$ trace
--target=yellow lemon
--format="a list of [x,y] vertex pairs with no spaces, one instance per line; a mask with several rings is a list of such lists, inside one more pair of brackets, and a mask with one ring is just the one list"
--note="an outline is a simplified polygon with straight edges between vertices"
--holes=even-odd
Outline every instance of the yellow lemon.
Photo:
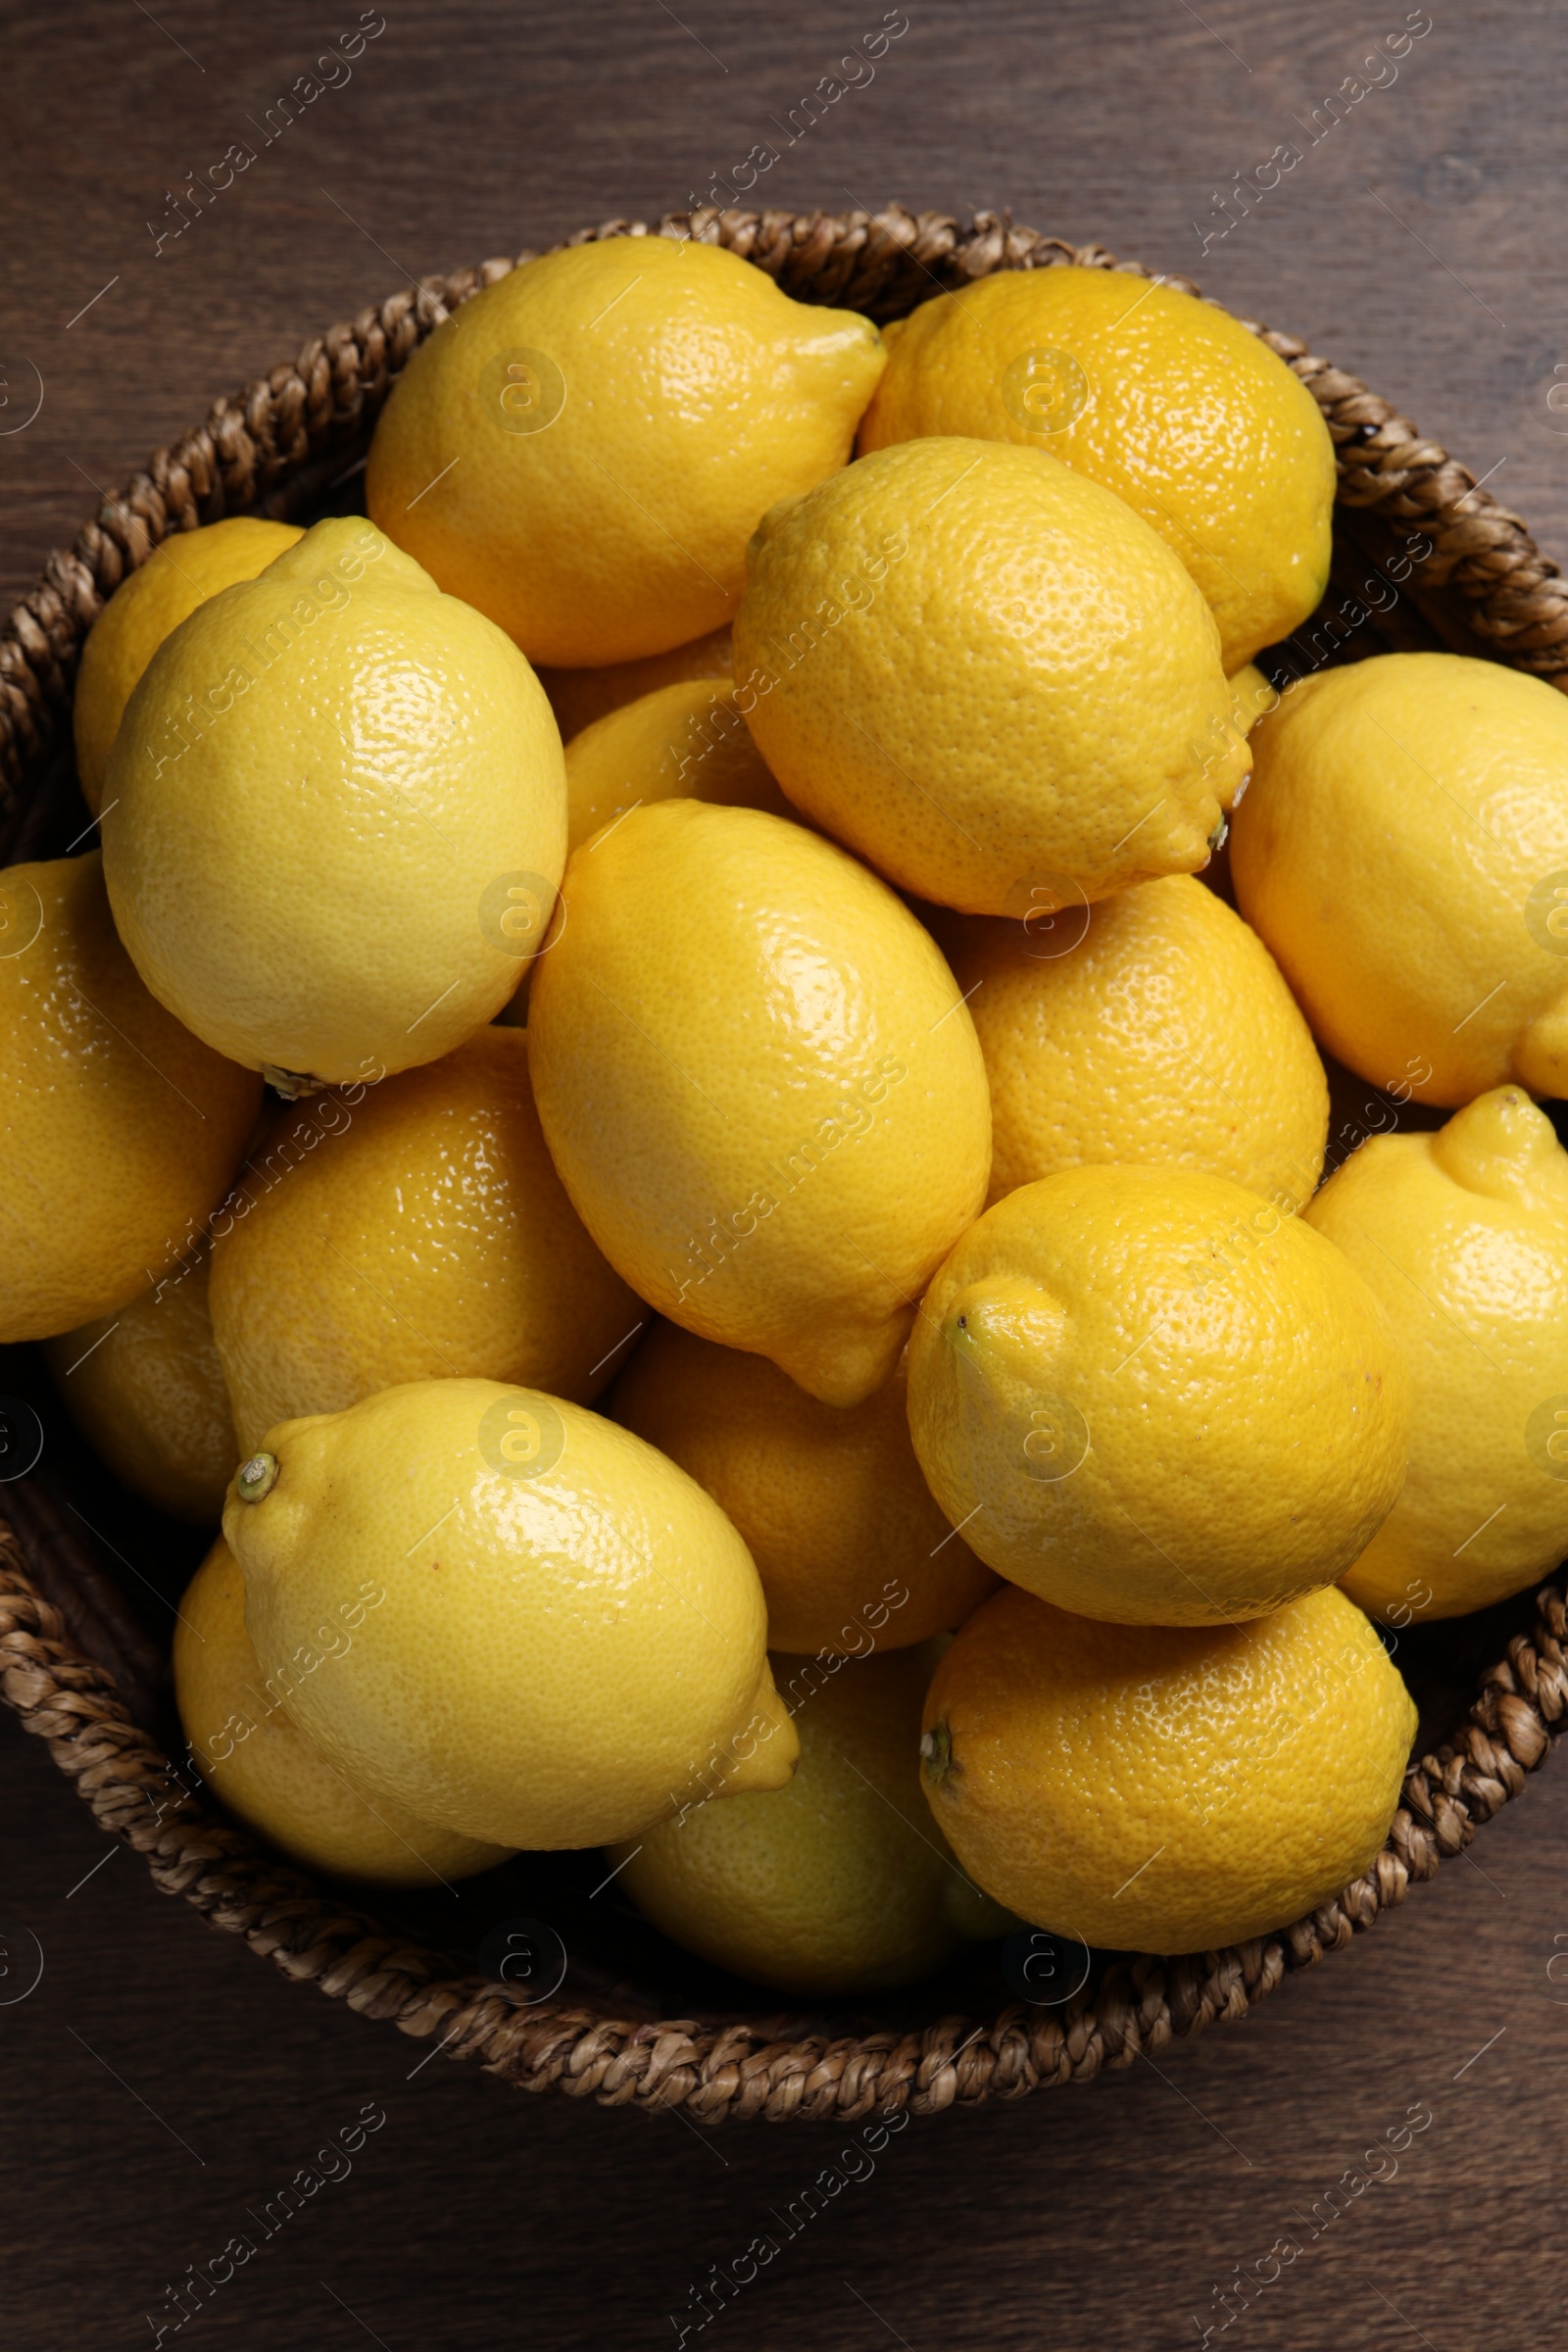
[[[531,1848],[578,1847],[632,1836],[700,1795],[783,1786],[798,1748],[768,1673],[762,1592],[747,1548],[721,1511],[687,1475],[639,1439],[570,1402],[482,1380],[455,1379],[390,1388],[340,1413],[282,1423],[234,1480],[222,1527],[246,1576],[246,1618],[260,1665],[292,1723],[368,1795],[472,1838]],[[369,1610],[349,1646],[336,1638],[359,1602]]]
[[236,516],[188,532],[176,533],[154,550],[144,564],[123,579],[96,619],[83,649],[74,694],[74,722],[77,776],[89,811],[99,813],[110,752],[129,697],[156,650],[181,620],[218,591],[255,576],[303,535],[302,528],[249,516]]
[[860,429],[862,452],[931,434],[979,437],[1039,447],[1118,495],[1167,543],[1193,576],[1218,620],[1228,672],[1286,635],[1312,612],[1327,587],[1336,470],[1333,444],[1316,400],[1281,358],[1229,314],[1173,287],[1112,271],[1066,267],[998,273],[927,302],[887,331],[888,366]]
[[1408,1391],[1401,1355],[1378,1299],[1345,1255],[1298,1218],[1224,1178],[1176,1168],[1080,1167],[1023,1187],[985,1212],[932,1281],[909,1347],[909,1419],[916,1452],[936,1498],[983,1561],[1059,1607],[1122,1624],[1199,1625],[1259,1616],[1338,1578],[1358,1556],[1395,1502],[1404,1471]]
[[443,585],[502,625],[531,659],[558,666],[621,663],[681,646],[731,618],[742,585],[746,542],[762,511],[779,498],[797,496],[848,462],[857,424],[884,366],[881,335],[863,317],[794,303],[767,273],[718,247],[653,236],[606,239],[551,253],[512,272],[461,306],[409,361],[376,429],[366,477],[370,515]]
[[44,1352],[56,1385],[74,1418],[116,1476],[157,1507],[200,1526],[215,1526],[241,1451],[214,1337],[209,1306],[210,1254],[203,1248],[190,1250],[153,1285],[114,1313],[46,1343]]
[[209,1050],[149,995],[117,936],[104,889],[100,853],[0,869],[0,1344],[66,1333],[123,1304],[173,1265],[226,1187],[255,1120],[262,1091],[257,1077]]
[[1041,905],[1099,899],[1141,879],[1201,867],[1224,833],[1223,815],[1250,767],[1247,743],[1232,724],[1214,619],[1176,557],[1119,498],[1039,451],[958,438],[914,441],[859,462],[796,504],[770,513],[758,536],[734,636],[737,705],[788,798],[905,890],[967,912],[1022,915]]
[[679,797],[722,805],[762,808],[788,819],[795,815],[760,756],[736,707],[732,681],[697,680],[668,684],[590,723],[566,749],[568,853],[630,808]]
[[525,662],[493,624],[436,585],[363,518],[323,520],[254,581],[227,589],[195,611],[152,658],[115,742],[103,827],[106,876],[120,933],[152,993],[211,1046],[296,1093],[316,1083],[347,1083],[438,1058],[493,1016],[512,995],[535,938],[516,922],[520,904],[542,936],[564,857],[564,762],[550,708]]
[[[945,1964],[967,1935],[992,1936],[1006,1924],[961,1873],[921,1800],[918,1749],[922,1703],[935,1660],[926,1646],[884,1657],[841,1661],[831,1682],[810,1684],[793,1718],[800,1740],[800,1766],[787,1788],[695,1806],[607,1856],[639,1908],[667,1936],[711,1963],[789,1993],[825,1995],[884,1990],[915,1982]],[[774,1676],[781,1687],[821,1672],[815,1661],[776,1654]]]
[[941,938],[975,1023],[990,1081],[994,1147],[991,1200],[1068,1166],[1117,1162],[1191,1168],[1225,1176],[1256,1193],[1307,1200],[1322,1167],[1329,1107],[1325,1077],[1311,1035],[1271,956],[1249,927],[1203,884],[1184,875],[1141,884],[1092,906],[1075,905],[1019,922],[987,917],[957,918]]
[[1373,1084],[1391,1091],[1408,1076],[1419,1099],[1452,1107],[1511,1079],[1536,1094],[1568,1095],[1568,700],[1542,680],[1476,658],[1427,653],[1388,655],[1321,673],[1295,686],[1252,736],[1257,773],[1236,820],[1231,866],[1240,909],[1271,948],[1324,1047]]
[[530,1089],[526,1032],[489,1026],[440,1062],[386,1080],[353,1106],[332,1096],[318,1098],[277,1128],[242,1173],[231,1201],[217,1223],[212,1317],[243,1446],[254,1447],[275,1422],[342,1409],[380,1389],[452,1375],[499,1380],[587,1401],[611,1375],[616,1348],[642,1320],[643,1308],[595,1248],[572,1209],[545,1148]]
[[910,1645],[956,1626],[993,1588],[993,1579],[944,1518],[922,1478],[909,1442],[904,1367],[863,1402],[845,1409],[808,1396],[766,1358],[716,1346],[662,1321],[645,1339],[605,1403],[607,1412],[682,1465],[725,1510],[754,1554],[767,1603],[770,1647],[846,1655]]
[[1063,1612],[1023,1592],[1004,1589],[975,1614],[941,1660],[925,1703],[924,1781],[932,1815],[967,1872],[995,1899],[1050,1933],[1091,1945],[1167,1953],[1210,1951],[1285,1927],[1361,1876],[1382,1846],[1397,1804],[1417,1719],[1400,1676],[1367,1618],[1332,1587],[1248,1624],[1202,1628],[1111,1628]]
[[1311,1224],[1339,1247],[1381,1299],[1410,1367],[1411,1406],[1408,1471],[1396,1503],[1342,1584],[1359,1605],[1396,1625],[1479,1609],[1554,1571],[1568,1549],[1568,1161],[1547,1119],[1515,1088],[1481,1096],[1435,1134],[1385,1135],[1365,1142],[1323,1187],[1306,1212]]
[[701,1337],[769,1356],[798,1384],[830,1404],[856,1405],[893,1373],[921,1287],[982,1203],[990,1157],[989,1107],[974,1028],[934,941],[888,887],[831,843],[767,813],[680,800],[635,810],[573,854],[563,888],[559,937],[536,966],[530,1012],[533,1077],[542,1126],[569,1196],[606,1256],[652,1306]]
[[564,744],[597,719],[666,685],[692,680],[724,680],[732,676],[731,626],[727,624],[664,653],[597,667],[554,668],[542,665],[536,671],[550,701]]
[[[287,1720],[278,1698],[267,1684],[245,1626],[243,1575],[227,1544],[220,1537],[196,1573],[177,1613],[172,1645],[175,1695],[187,1740],[208,1785],[237,1818],[301,1866],[377,1886],[431,1886],[482,1872],[509,1858],[513,1850],[423,1822],[394,1803],[362,1795]],[[339,1627],[340,1640],[349,1644],[367,1620],[363,1601]]]

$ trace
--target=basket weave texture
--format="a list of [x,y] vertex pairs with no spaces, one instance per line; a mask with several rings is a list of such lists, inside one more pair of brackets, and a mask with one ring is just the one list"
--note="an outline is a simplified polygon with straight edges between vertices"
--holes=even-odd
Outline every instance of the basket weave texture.
[[[0,1694],[74,1782],[100,1825],[143,1855],[155,1882],[300,1980],[528,2089],[557,2088],[609,2105],[683,2106],[693,2118],[854,2119],[885,2106],[924,2113],[1094,2077],[1247,2008],[1372,1924],[1519,1792],[1568,1719],[1568,1614],[1560,1588],[1549,1585],[1449,1739],[1410,1772],[1387,1843],[1363,1877],[1290,1929],[1218,1953],[1114,1961],[1059,2008],[1013,2001],[992,2017],[941,2015],[920,2030],[834,2034],[774,2014],[719,2024],[690,2018],[638,2022],[585,1996],[535,2002],[394,1933],[281,1861],[188,1786],[150,1731],[167,1669],[44,1479],[0,1487]],[[304,517],[364,446],[400,368],[449,311],[518,265],[500,258],[397,294],[308,343],[295,360],[228,398],[101,508],[0,626],[0,856],[18,858],[61,785],[75,669],[85,636],[108,595],[169,535],[260,507]],[[1568,689],[1568,588],[1518,518],[1381,398],[1291,336],[1246,321],[1307,384],[1325,414],[1339,458],[1337,542],[1342,556],[1420,533],[1419,641],[1489,654]],[[1150,272],[983,213],[970,224],[891,207],[876,215],[701,212],[644,223],[611,220],[570,240],[645,233],[716,242],[770,272],[793,297],[890,318],[991,270],[1073,265]]]

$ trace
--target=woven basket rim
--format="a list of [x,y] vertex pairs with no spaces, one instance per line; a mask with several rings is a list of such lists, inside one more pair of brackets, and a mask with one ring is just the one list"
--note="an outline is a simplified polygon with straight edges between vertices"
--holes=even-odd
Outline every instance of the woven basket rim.
[[[682,2106],[702,2124],[732,2118],[853,2120],[877,2108],[930,2112],[1095,2076],[1253,2006],[1293,1972],[1350,1942],[1521,1791],[1568,1718],[1568,1611],[1559,1582],[1541,1590],[1530,1629],[1514,1637],[1449,1740],[1410,1770],[1387,1843],[1363,1876],[1293,1927],[1217,1953],[1118,1962],[1059,2009],[1011,2002],[990,2021],[944,2015],[919,2032],[780,2036],[776,2018],[714,2026],[684,2019],[638,2025],[583,2000],[535,2002],[396,1935],[287,1865],[195,1791],[138,1720],[158,1661],[115,1592],[43,1491],[0,1488],[0,1696],[48,1747],[103,1828],[144,1855],[154,1881],[296,1978],[521,2086],[649,2109]],[[215,404],[204,423],[161,451],[58,552],[0,626],[0,833],[11,841],[67,739],[76,662],[88,629],[112,590],[171,534],[270,503],[305,508],[370,427],[411,352],[464,300],[536,255],[528,250],[406,288],[307,343],[296,358]],[[1292,337],[1244,318],[1318,399],[1337,448],[1338,507],[1423,533],[1423,599],[1451,640],[1568,688],[1568,589],[1519,519],[1380,397]],[[890,318],[996,270],[1074,265],[1154,275],[1097,245],[1076,246],[982,212],[965,229],[952,216],[888,207],[876,214],[714,211],[603,222],[564,241],[650,234],[718,243],[769,272],[794,296]],[[1164,282],[1198,295],[1193,280],[1162,272]]]

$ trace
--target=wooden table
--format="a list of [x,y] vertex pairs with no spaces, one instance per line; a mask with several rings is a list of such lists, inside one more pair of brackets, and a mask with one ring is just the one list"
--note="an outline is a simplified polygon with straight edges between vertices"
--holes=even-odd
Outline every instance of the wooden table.
[[[758,190],[775,203],[987,208],[1183,272],[1361,373],[1476,469],[1561,554],[1568,532],[1568,329],[1557,220],[1565,81],[1560,17],[1539,0],[1434,8],[1398,62],[1367,66],[1422,10],[1115,0],[915,0],[874,73],[790,140],[805,99],[884,15],[878,5],[749,12],[633,0],[575,11],[393,0],[351,70],[269,143],[267,112],[357,12],[75,0],[71,10],[12,9],[6,44],[0,495],[6,595],[157,445],[321,326],[421,271],[551,239],[590,220],[685,207],[763,144],[780,152]],[[298,1988],[153,1889],[7,1716],[0,1723],[0,1915],[36,1935],[45,1963],[37,1990],[1,2008],[4,2328],[16,2352],[144,2343],[177,2315],[165,2290],[244,2230],[260,2250],[205,2306],[184,2341],[339,2347],[672,2345],[693,2285],[738,2256],[838,2153],[844,2134],[817,2128],[722,2132],[522,2097]],[[1238,2025],[1084,2090],[909,2125],[705,2332],[705,2346],[1024,2346],[1149,2352],[1221,2337],[1218,2290],[1293,2233],[1303,2251],[1222,2337],[1251,2347],[1521,2347],[1547,2340],[1566,2266],[1552,2221],[1568,2027],[1568,1776],[1551,1767],[1480,1841],[1370,1937]],[[254,2215],[366,2107],[386,2117],[340,2177],[265,2240]],[[176,237],[172,193],[239,141],[256,160]],[[1411,2115],[1420,2127],[1357,2195],[1328,2195],[1385,2135]],[[1262,199],[1220,198],[1286,143],[1300,156]]]

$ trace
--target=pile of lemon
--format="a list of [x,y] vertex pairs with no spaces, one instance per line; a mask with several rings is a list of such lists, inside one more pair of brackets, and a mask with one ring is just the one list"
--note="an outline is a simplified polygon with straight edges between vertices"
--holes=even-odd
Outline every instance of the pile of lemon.
[[[42,1340],[68,1407],[130,1487],[220,1536],[180,1606],[173,1666],[189,1746],[222,1801],[293,1858],[366,1884],[449,1882],[522,1849],[593,1848],[651,1920],[706,1958],[801,1994],[907,1984],[1011,1919],[1108,1947],[1186,1952],[1262,1935],[1337,1893],[1378,1851],[1396,1808],[1416,1716],[1381,1632],[1484,1606],[1550,1571],[1568,1545],[1568,1161],[1533,1097],[1568,1095],[1568,702],[1540,680],[1451,654],[1392,655],[1270,687],[1251,662],[1313,611],[1327,580],[1335,458],[1319,410],[1291,369],[1226,314],[1156,281],[1070,267],[986,278],[890,327],[803,304],[716,247],[630,236],[551,254],[480,291],[408,364],[373,437],[364,518],[224,521],[172,540],[111,599],[86,644],[76,700],[77,766],[102,849],[0,873],[0,1341]],[[1322,1178],[1331,1104],[1322,1053],[1378,1132]]]

